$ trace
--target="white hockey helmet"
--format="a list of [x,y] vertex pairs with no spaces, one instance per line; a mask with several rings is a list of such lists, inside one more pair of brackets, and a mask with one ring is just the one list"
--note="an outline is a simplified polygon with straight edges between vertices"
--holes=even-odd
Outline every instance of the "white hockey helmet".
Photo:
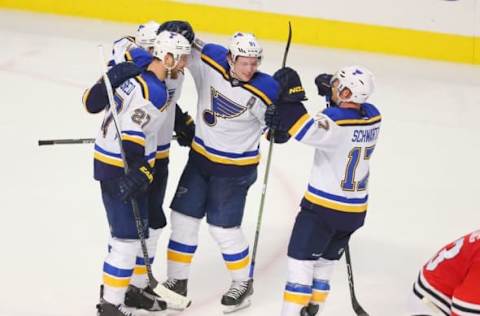
[[191,45],[187,39],[182,35],[178,33],[167,31],[162,31],[156,38],[153,47],[153,56],[163,61],[167,54],[171,54],[175,61],[175,65],[171,68],[174,68],[182,56],[183,55],[189,55],[191,52]]
[[154,45],[155,40],[158,34],[158,31],[160,26],[161,25],[156,22],[152,21],[149,21],[149,22],[139,25],[135,35],[135,43],[139,46],[145,49],[147,49],[153,47]]
[[[335,80],[338,80],[337,93],[337,97],[343,102],[352,102],[361,104],[365,102],[370,96],[374,90],[374,79],[373,75],[369,70],[364,67],[360,66],[349,66],[341,69],[336,72],[331,80],[332,85]],[[348,99],[340,98],[340,93],[346,88],[347,88],[351,91],[351,95]]]
[[229,46],[229,50],[231,54],[232,60],[234,62],[238,56],[249,57],[256,57],[260,63],[262,57],[263,49],[259,43],[254,35],[250,33],[237,32],[233,35]]

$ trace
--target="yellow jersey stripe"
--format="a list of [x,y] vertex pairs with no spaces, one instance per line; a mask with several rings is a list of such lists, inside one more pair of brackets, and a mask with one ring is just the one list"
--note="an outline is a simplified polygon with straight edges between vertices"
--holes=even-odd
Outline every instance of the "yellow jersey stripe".
[[257,157],[249,158],[241,158],[237,159],[227,158],[220,157],[209,153],[205,148],[198,144],[194,141],[193,143],[192,141],[192,149],[196,152],[205,157],[211,161],[224,164],[231,165],[245,166],[259,163],[260,159],[260,155],[255,156]]
[[295,136],[301,129],[310,118],[310,114],[306,113],[301,117],[300,117],[294,125],[290,128],[288,132],[291,136]]
[[130,278],[115,278],[109,275],[104,273],[103,276],[103,283],[106,285],[113,287],[120,288],[127,288],[130,282]]
[[112,165],[114,166],[123,168],[124,166],[124,165],[123,161],[115,158],[112,158],[101,153],[97,152],[94,153],[94,158],[106,164]]
[[241,260],[234,262],[225,262],[228,269],[231,270],[238,270],[246,267],[249,263],[249,255]]
[[150,100],[149,95],[149,89],[147,84],[144,79],[140,76],[135,77],[135,78],[140,85],[142,89],[142,93],[144,97],[146,100]]
[[372,124],[381,121],[381,116],[379,115],[366,120],[358,119],[353,119],[339,120],[335,122],[336,124],[341,126],[344,125],[361,125]]
[[302,295],[298,294],[294,294],[290,292],[284,292],[284,298],[283,296],[284,301],[300,305],[307,305],[310,301],[311,295],[309,294],[304,294]]
[[272,103],[271,99],[261,91],[252,85],[248,84],[244,84],[243,87],[256,95],[261,98],[263,102],[267,105],[271,105]]
[[130,53],[130,51],[126,51],[125,53],[125,57],[126,61],[132,61],[133,59]]
[[367,209],[367,204],[356,205],[352,205],[342,204],[325,199],[314,195],[307,191],[305,194],[305,198],[312,203],[331,209],[338,211],[350,213],[361,213],[366,211]]
[[218,71],[222,73],[223,77],[228,80],[229,78],[229,76],[225,69],[219,64],[211,58],[208,56],[204,54],[201,54],[201,59],[207,63],[211,66],[218,70]]
[[160,159],[164,159],[169,157],[169,151],[167,150],[168,151],[161,152],[157,152],[155,157],[157,160]]
[[135,143],[144,147],[145,145],[145,139],[141,138],[141,137],[124,134],[122,134],[122,138],[121,136],[122,141],[129,141]]
[[170,250],[168,250],[167,253],[167,259],[170,261],[172,261],[180,263],[186,263],[190,264],[192,262],[193,256],[194,255],[190,255],[178,253]]
[[82,102],[86,111],[90,113],[90,111],[88,111],[86,104],[86,102],[88,98],[90,93],[90,89],[86,89],[84,92],[83,96],[82,97]]

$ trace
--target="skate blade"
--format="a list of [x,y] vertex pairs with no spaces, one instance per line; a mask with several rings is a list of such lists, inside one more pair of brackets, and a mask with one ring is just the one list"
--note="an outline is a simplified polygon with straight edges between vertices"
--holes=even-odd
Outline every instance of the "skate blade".
[[164,285],[159,284],[156,288],[155,290],[157,293],[161,298],[163,300],[167,303],[167,308],[170,309],[176,310],[180,310],[180,311],[185,309],[191,305],[191,300],[175,292],[170,290],[163,286]]
[[230,306],[226,306],[226,310],[225,308],[223,312],[225,314],[235,313],[234,312],[247,308],[251,305],[251,302],[249,298],[246,298],[241,304]]

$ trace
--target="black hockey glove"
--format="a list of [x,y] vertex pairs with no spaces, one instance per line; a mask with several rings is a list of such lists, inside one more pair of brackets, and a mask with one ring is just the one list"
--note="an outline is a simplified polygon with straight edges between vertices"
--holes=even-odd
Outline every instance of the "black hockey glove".
[[128,173],[121,177],[117,181],[120,198],[124,201],[128,201],[129,199],[138,197],[143,193],[147,191],[149,185],[153,180],[153,172],[148,164],[132,164],[129,169]]
[[293,68],[285,67],[278,70],[274,73],[273,78],[278,82],[280,86],[280,90],[279,97],[277,105],[280,104],[285,103],[300,102],[306,100],[305,91],[301,83],[300,77],[297,72]]
[[[274,143],[281,144],[285,143],[286,142],[290,139],[290,136],[288,132],[286,131],[279,130],[275,130],[274,133]],[[272,130],[268,130],[266,137],[268,141],[269,140],[270,142],[271,132]]]
[[129,79],[139,75],[143,70],[135,64],[131,62],[123,62],[114,66],[108,70],[107,75],[109,79],[113,89],[117,88],[124,82]]
[[318,75],[315,79],[315,83],[317,87],[318,91],[319,96],[324,96],[330,99],[332,95],[331,80],[333,76],[332,74],[323,73],[323,74]]
[[159,28],[158,33],[162,32],[163,31],[169,31],[181,34],[182,35],[188,40],[191,45],[195,39],[195,35],[193,30],[191,26],[187,21],[173,20],[171,21],[167,21],[161,24]]
[[265,122],[266,126],[270,129],[277,130],[280,128],[280,115],[276,106],[274,105],[270,105],[267,109],[265,113]]
[[187,112],[183,112],[177,104],[176,108],[175,121],[174,130],[176,134],[177,138],[177,142],[178,142],[180,146],[191,146],[192,141],[195,134],[195,125],[193,120]]

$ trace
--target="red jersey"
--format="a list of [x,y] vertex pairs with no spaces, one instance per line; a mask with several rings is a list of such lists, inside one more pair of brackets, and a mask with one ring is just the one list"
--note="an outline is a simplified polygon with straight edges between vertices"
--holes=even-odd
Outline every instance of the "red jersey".
[[414,293],[421,298],[425,296],[441,310],[446,315],[465,315],[480,314],[480,229],[460,238],[446,246],[436,253],[434,257],[424,265],[417,281],[414,286]]

